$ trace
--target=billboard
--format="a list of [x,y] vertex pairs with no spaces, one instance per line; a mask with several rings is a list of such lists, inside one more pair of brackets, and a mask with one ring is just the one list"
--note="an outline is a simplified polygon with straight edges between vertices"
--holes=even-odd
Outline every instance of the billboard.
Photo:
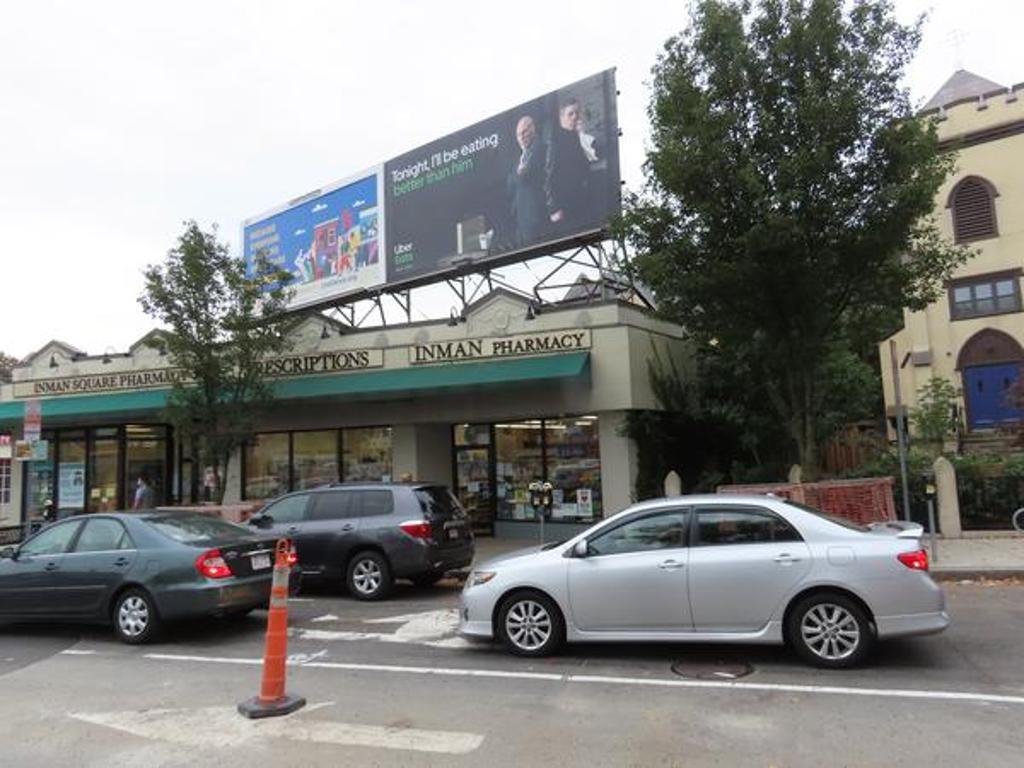
[[385,164],[387,280],[395,284],[429,275],[438,275],[463,265],[484,263],[598,232],[620,209],[618,134],[613,70],[609,70],[525,103],[393,159]]
[[298,202],[254,220],[247,221],[243,227],[244,256],[248,277],[256,276],[261,254],[269,264],[292,273],[291,288],[294,292],[290,307],[294,309],[321,304],[339,296],[379,286],[385,282],[385,267],[381,251],[383,217],[379,206],[381,173],[373,171],[305,197]]
[[244,255],[250,277],[256,275],[258,254],[294,275],[292,308],[310,307],[369,290],[428,282],[465,267],[495,265],[594,238],[620,210],[618,131],[614,70],[608,70],[532,100],[387,161],[382,168],[314,193],[243,224]]

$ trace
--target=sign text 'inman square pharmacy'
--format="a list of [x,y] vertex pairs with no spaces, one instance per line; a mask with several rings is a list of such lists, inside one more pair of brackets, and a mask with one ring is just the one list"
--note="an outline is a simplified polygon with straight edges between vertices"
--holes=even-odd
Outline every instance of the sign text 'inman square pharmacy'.
[[[435,342],[408,346],[410,364],[439,363],[545,354],[591,348],[590,330],[569,330],[510,336]],[[184,380],[184,374],[180,369],[164,368],[66,377],[18,382],[14,386],[14,396],[20,398],[85,394],[142,389],[169,388],[174,382]],[[267,375],[273,378],[354,371],[384,367],[384,353],[383,349],[357,349],[284,356],[270,359],[263,364]]]

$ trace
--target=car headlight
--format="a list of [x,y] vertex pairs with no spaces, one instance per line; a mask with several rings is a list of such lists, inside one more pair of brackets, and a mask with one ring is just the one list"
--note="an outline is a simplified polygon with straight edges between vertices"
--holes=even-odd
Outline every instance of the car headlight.
[[467,584],[468,587],[472,587],[485,584],[494,578],[496,575],[496,571],[473,571],[470,575]]

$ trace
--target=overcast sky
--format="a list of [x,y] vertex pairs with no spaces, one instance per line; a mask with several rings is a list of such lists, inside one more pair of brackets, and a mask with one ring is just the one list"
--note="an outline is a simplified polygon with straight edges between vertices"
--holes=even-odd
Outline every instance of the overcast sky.
[[[237,250],[241,220],[523,101],[608,67],[618,67],[622,174],[629,187],[640,185],[648,75],[664,40],[686,24],[687,4],[662,0],[485,3],[479,2],[253,2],[34,2],[4,4],[0,25],[0,228],[2,232],[0,350],[22,357],[56,337],[91,353],[125,349],[153,325],[138,307],[144,265],[160,261],[188,218],[219,225],[223,237]],[[903,21],[931,9],[924,42],[908,77],[913,96],[922,104],[959,65],[1006,85],[1024,80],[1019,38],[1024,14],[1020,0],[896,0]]]

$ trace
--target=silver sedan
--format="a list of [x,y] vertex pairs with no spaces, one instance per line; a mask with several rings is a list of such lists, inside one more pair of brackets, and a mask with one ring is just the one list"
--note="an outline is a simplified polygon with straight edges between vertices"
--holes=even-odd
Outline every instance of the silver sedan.
[[516,552],[487,562],[473,569],[462,594],[459,631],[467,638],[500,639],[511,652],[523,656],[543,656],[554,652],[565,641],[648,641],[789,644],[807,661],[825,667],[851,667],[864,659],[877,639],[941,632],[950,624],[943,591],[928,575],[928,557],[920,542],[922,527],[912,523],[881,523],[863,526],[776,497],[719,495],[669,498],[637,504],[562,543]]

